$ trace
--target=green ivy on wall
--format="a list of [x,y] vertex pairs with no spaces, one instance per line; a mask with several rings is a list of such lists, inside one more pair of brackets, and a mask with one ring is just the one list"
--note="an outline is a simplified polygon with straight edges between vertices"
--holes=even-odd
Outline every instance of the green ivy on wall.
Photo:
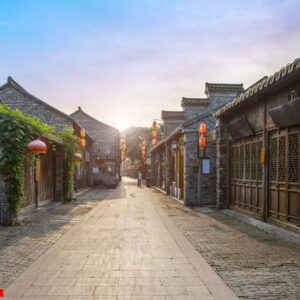
[[73,130],[65,130],[59,133],[59,137],[63,140],[64,148],[64,158],[63,175],[64,173],[63,179],[64,201],[66,202],[71,200],[72,196],[74,180],[73,175],[74,177],[74,171],[75,163],[73,157],[76,152],[80,151],[79,142],[79,138],[73,134]]
[[3,104],[0,104],[0,170],[5,182],[6,195],[9,206],[10,216],[10,223],[13,224],[17,222],[17,214],[19,206],[24,197],[24,162],[27,150],[27,146],[30,140],[39,136],[55,136],[63,140],[64,146],[64,199],[69,201],[73,188],[73,172],[74,168],[73,155],[79,148],[79,142],[77,137],[73,135],[73,131],[69,130],[61,132],[57,132],[51,127],[45,124],[39,119],[35,117],[29,116],[18,110],[14,110]]

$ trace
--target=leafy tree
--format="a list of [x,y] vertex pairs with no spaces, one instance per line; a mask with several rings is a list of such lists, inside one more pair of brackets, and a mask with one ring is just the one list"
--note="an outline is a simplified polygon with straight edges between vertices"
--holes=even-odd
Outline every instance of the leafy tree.
[[126,134],[126,157],[129,158],[132,162],[136,160],[140,161],[141,159],[141,149],[140,147],[142,139],[145,138],[149,137],[151,135],[152,129],[147,127],[131,127],[123,132]]

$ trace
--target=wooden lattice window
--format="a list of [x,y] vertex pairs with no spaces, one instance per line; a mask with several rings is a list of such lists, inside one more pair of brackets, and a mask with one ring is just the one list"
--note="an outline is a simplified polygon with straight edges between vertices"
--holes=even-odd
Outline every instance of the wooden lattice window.
[[235,160],[235,153],[234,149],[236,148],[232,147],[231,148],[230,155],[231,159],[230,164],[230,169],[231,177],[234,178],[234,174]]
[[271,138],[270,143],[270,180],[275,181],[277,178],[277,138]]
[[286,154],[286,138],[285,136],[281,136],[279,139],[278,152],[279,150],[278,161],[278,181],[285,181],[286,177],[286,166],[285,162]]
[[255,180],[257,179],[256,176],[256,171],[258,162],[257,155],[257,147],[256,143],[251,143],[251,180]]
[[240,179],[244,179],[244,155],[245,157],[244,149],[244,145],[241,145],[240,148],[240,172],[239,177]]
[[298,133],[292,133],[294,134],[289,134],[288,139],[288,178],[289,182],[298,182],[299,180],[299,137]]
[[250,144],[246,144],[245,147],[245,179],[250,179],[250,163],[251,159],[250,154]]
[[262,145],[263,145],[261,141],[257,143],[257,169],[258,167],[257,172],[257,180],[262,180],[262,165],[259,160],[260,156],[261,148],[262,150]]

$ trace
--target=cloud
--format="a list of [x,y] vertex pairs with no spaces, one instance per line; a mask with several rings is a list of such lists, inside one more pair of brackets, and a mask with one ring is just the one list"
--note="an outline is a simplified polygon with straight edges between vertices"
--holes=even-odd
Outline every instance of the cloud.
[[[152,119],[159,117],[161,109],[180,109],[180,100],[182,96],[198,97],[204,96],[204,82],[244,82],[246,87],[264,75],[272,73],[285,64],[299,56],[300,36],[300,22],[297,16],[300,6],[297,1],[217,1],[148,1],[102,1],[90,1],[86,2],[74,1],[43,2],[46,6],[29,3],[21,12],[17,9],[6,16],[0,12],[0,29],[2,22],[8,22],[8,18],[15,23],[5,32],[0,30],[0,55],[6,59],[1,62],[0,77],[4,80],[8,75],[12,75],[32,93],[67,113],[71,113],[79,105],[99,119],[112,125],[124,114],[130,116],[130,120],[138,125],[150,125]],[[33,4],[37,8],[31,11]]]

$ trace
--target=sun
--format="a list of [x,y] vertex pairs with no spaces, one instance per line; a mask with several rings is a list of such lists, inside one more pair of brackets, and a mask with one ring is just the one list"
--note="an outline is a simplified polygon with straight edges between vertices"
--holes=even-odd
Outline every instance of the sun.
[[133,125],[132,121],[129,117],[122,115],[123,116],[118,116],[118,117],[114,123],[116,128],[120,130],[120,131],[124,131],[125,130],[131,126]]

